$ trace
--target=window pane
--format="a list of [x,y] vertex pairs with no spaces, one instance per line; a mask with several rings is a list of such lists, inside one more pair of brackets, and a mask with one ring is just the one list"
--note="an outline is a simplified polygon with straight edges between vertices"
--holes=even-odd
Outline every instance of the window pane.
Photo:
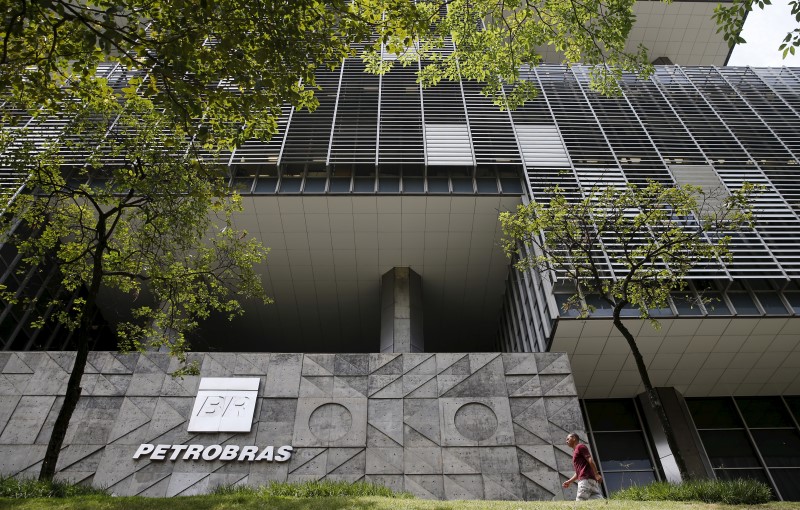
[[641,432],[595,432],[594,436],[599,459],[604,470],[631,470],[652,469],[650,458],[643,436]]
[[255,189],[255,193],[274,193],[276,186],[277,182],[277,178],[265,178],[259,177]]
[[769,397],[757,398],[736,398],[737,403],[746,423],[750,427],[793,427],[794,425],[780,398],[778,397]]
[[429,193],[450,193],[448,178],[428,178],[428,189]]
[[339,193],[348,193],[350,190],[350,178],[332,178],[330,181],[329,190],[330,192]]
[[420,178],[414,178],[404,177],[403,184],[404,192],[409,193],[424,193],[424,179]]
[[712,466],[716,468],[759,467],[759,462],[747,436],[744,430],[708,430],[699,432]]
[[478,178],[476,180],[478,192],[482,194],[494,193],[498,193],[497,186],[497,181],[493,178],[489,179],[485,178]]
[[775,430],[752,430],[751,432],[758,448],[765,462],[768,467],[778,466],[782,467],[789,466],[795,466],[800,467],[800,437],[796,430],[784,429],[779,429]]
[[594,308],[590,313],[593,316],[611,316],[613,312],[612,306],[604,300],[599,296],[595,295],[590,295],[585,298],[587,305]]
[[771,486],[765,473],[762,469],[732,469],[728,470],[720,469],[715,469],[714,471],[718,479],[725,480],[748,479],[756,480],[764,483],[769,486]]
[[709,315],[732,315],[727,306],[722,298],[721,293],[712,291],[704,291],[702,294],[702,298],[707,311]]
[[356,178],[354,182],[354,192],[361,193],[373,193],[375,189],[375,179],[370,177],[371,178]]
[[502,190],[504,194],[522,194],[523,190],[519,178],[500,178],[501,182]]
[[800,501],[800,469],[771,469],[770,473],[777,486],[784,500],[793,501]]
[[800,313],[800,293],[796,292],[784,292],[784,295],[789,302],[793,309],[795,313]]
[[743,426],[730,399],[728,398],[699,398],[697,399],[687,399],[687,404],[694,420],[695,424],[698,429],[711,428],[742,428]]
[[326,178],[307,178],[306,181],[304,191],[307,193],[323,193],[325,190],[326,182]]
[[761,315],[761,313],[756,306],[749,294],[745,293],[729,293],[728,296],[736,311],[737,315]]
[[699,304],[693,294],[689,292],[678,292],[672,294],[673,302],[680,315],[701,315],[702,313]]
[[453,177],[451,183],[452,181],[453,193],[465,193],[470,194],[474,192],[473,187],[472,179],[468,178],[457,178]]
[[655,477],[652,471],[641,471],[637,472],[619,472],[605,473],[604,482],[606,488],[609,493],[633,486],[639,486],[646,485],[655,481]]
[[800,397],[794,396],[784,397],[784,399],[788,405],[789,408],[797,421],[800,422]]
[[762,306],[767,314],[778,315],[787,315],[788,313],[785,306],[781,300],[779,294],[776,292],[757,292],[756,295]]
[[612,400],[590,401],[585,402],[587,411],[591,425],[593,431],[638,430],[640,428],[633,401],[629,399],[624,400]]
[[281,182],[280,189],[280,193],[299,193],[301,188],[302,178],[283,178]]
[[379,191],[382,193],[398,193],[400,189],[400,180],[396,178],[381,177],[379,181]]

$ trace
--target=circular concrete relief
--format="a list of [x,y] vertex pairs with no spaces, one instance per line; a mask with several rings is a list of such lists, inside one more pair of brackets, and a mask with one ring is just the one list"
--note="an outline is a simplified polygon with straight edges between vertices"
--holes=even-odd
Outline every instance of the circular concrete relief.
[[328,403],[320,406],[313,411],[309,418],[308,426],[312,434],[321,441],[335,441],[345,437],[350,430],[352,425],[352,416],[349,410],[345,407],[339,404],[333,403]]
[[455,426],[459,433],[466,438],[477,441],[485,440],[493,436],[498,427],[498,421],[496,416],[491,408],[483,404],[473,402],[461,406],[456,412],[454,418]]

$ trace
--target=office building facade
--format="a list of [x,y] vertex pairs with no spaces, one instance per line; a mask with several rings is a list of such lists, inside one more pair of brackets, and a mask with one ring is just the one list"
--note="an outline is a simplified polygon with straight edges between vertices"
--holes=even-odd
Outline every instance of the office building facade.
[[[747,181],[764,186],[755,201],[756,225],[731,241],[732,261],[691,273],[688,287],[657,314],[662,328],[654,329],[634,315],[626,318],[679,431],[681,449],[696,476],[725,478],[752,477],[768,483],[780,499],[800,499],[800,254],[800,70],[787,68],[729,68],[720,41],[693,41],[676,31],[686,16],[699,19],[708,2],[676,2],[665,13],[657,2],[641,2],[640,37],[652,37],[652,23],[663,25],[656,59],[693,65],[659,65],[651,78],[623,77],[619,95],[603,97],[590,89],[587,67],[544,65],[525,72],[540,91],[536,99],[513,111],[501,110],[480,94],[480,85],[464,81],[420,89],[413,68],[398,68],[383,76],[366,75],[360,59],[345,59],[341,67],[318,75],[320,107],[313,113],[286,108],[271,141],[253,141],[221,157],[234,188],[242,194],[245,210],[234,221],[273,249],[262,277],[275,305],[246,304],[247,315],[233,323],[211,318],[192,339],[199,351],[333,353],[323,361],[303,358],[296,393],[261,398],[319,398],[319,407],[343,398],[364,399],[364,409],[407,405],[369,400],[421,398],[441,413],[425,438],[415,436],[415,425],[398,415],[398,437],[364,434],[364,463],[382,472],[334,469],[362,461],[332,450],[296,473],[309,479],[392,475],[389,484],[428,497],[500,497],[499,479],[516,488],[502,498],[567,498],[555,482],[571,473],[558,434],[577,428],[593,446],[609,490],[659,479],[676,480],[675,464],[657,423],[639,397],[643,389],[624,340],[614,331],[609,311],[598,302],[588,318],[562,308],[570,289],[535,272],[517,272],[502,252],[498,213],[546,197],[546,189],[555,185],[577,197],[592,187],[657,182],[668,185],[693,184],[733,191]],[[480,371],[492,359],[503,395],[472,395],[509,430],[506,440],[480,431],[449,430],[448,391]],[[142,413],[144,423],[160,421],[135,403],[148,396],[171,397],[162,367],[148,371],[146,359],[120,368],[107,358],[95,371],[111,385],[98,394],[119,400],[107,413]],[[25,311],[6,304],[0,315],[3,351],[69,349],[69,334],[56,328],[33,329]],[[58,395],[37,389],[37,370],[22,353],[5,355],[5,423],[20,423],[32,398]],[[129,493],[176,494],[209,486],[211,475],[177,477],[157,462],[152,468],[133,467],[119,481]],[[24,292],[57,292],[47,271],[18,275],[15,249],[5,244],[0,250],[3,283]],[[555,416],[559,409],[544,406],[547,399],[571,398],[585,421],[546,419],[538,435],[517,420],[531,405],[543,406],[541,416]],[[364,357],[335,367],[353,353],[463,353],[429,355],[425,374],[410,373],[418,364],[406,363],[390,373],[377,373],[390,359]],[[536,361],[525,371],[503,355],[486,353],[567,353],[571,367],[546,375]],[[489,446],[480,441],[495,441],[502,453],[485,453],[489,467],[505,454],[516,459],[516,471],[495,478],[466,452],[444,449]],[[282,430],[287,442],[309,438],[310,448],[361,448],[353,445],[319,444],[292,420],[261,415],[260,421]],[[107,418],[108,437],[91,439],[70,470],[89,474],[94,454],[112,440],[114,419]],[[424,390],[410,382],[382,398],[383,385],[370,386],[373,375],[411,381],[416,374],[437,382]],[[98,313],[98,325],[110,331],[126,298],[112,295]],[[257,375],[252,368],[218,367],[209,353],[203,377]],[[110,375],[133,379],[141,368],[143,385],[114,389]],[[7,445],[35,445],[40,439],[3,434]],[[58,136],[59,124],[43,124],[35,136]],[[121,68],[103,67],[110,82],[125,79]],[[123,443],[129,448],[157,440],[156,435]],[[190,441],[183,431],[168,435],[164,442]],[[35,457],[22,469],[7,467],[6,475],[33,469]],[[31,404],[38,414],[41,428],[50,412]],[[25,177],[6,175],[11,189]],[[693,28],[697,39],[714,27]],[[358,373],[346,373],[346,365],[363,366]]]

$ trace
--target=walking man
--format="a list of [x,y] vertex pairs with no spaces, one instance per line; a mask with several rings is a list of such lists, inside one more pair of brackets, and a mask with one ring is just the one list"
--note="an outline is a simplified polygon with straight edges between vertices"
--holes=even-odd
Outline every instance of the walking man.
[[571,432],[566,439],[566,444],[573,449],[573,455],[572,457],[575,474],[569,479],[562,484],[563,488],[568,488],[572,482],[577,481],[577,494],[576,501],[595,499],[604,499],[599,484],[602,480],[602,476],[600,474],[588,448],[585,444],[580,444],[577,434]]

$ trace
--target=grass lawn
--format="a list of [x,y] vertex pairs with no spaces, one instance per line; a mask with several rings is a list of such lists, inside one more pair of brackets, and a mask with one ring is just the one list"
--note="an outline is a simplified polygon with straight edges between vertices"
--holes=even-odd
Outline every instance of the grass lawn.
[[413,499],[397,499],[378,497],[285,498],[275,497],[264,498],[238,495],[211,495],[207,496],[164,498],[90,496],[67,498],[32,499],[14,499],[0,498],[0,509],[31,510],[58,509],[69,510],[205,510],[248,509],[301,510],[559,510],[574,510],[581,509],[604,510],[739,510],[747,508],[758,508],[766,510],[800,510],[800,502],[775,502],[764,505],[740,506],[693,503],[618,501],[596,501],[577,503],[569,501],[551,502],[467,501],[433,501]]

